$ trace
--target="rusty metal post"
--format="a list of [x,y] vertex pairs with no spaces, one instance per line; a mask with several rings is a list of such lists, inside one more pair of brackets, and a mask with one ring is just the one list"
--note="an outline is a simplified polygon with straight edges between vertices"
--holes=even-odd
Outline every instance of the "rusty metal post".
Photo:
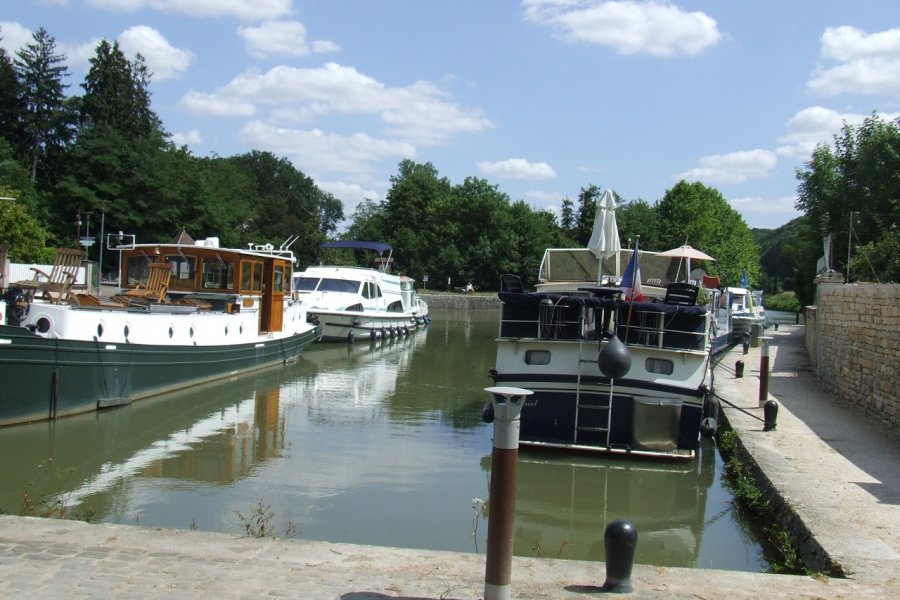
[[507,387],[489,387],[484,390],[492,394],[493,440],[490,489],[484,600],[509,600],[511,596],[511,574],[515,508],[515,492],[517,472],[520,420],[520,414],[524,404],[524,399],[533,392],[521,388]]
[[760,380],[758,402],[758,407],[763,408],[768,397],[769,356],[769,342],[774,338],[763,336],[759,338],[761,345],[760,376]]

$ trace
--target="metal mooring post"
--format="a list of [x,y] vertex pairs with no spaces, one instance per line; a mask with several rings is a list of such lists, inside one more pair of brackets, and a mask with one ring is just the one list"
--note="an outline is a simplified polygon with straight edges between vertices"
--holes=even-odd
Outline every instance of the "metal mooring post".
[[758,408],[763,408],[768,397],[769,354],[769,342],[774,338],[763,336],[759,338],[761,345],[760,376],[760,381],[758,403]]
[[521,411],[526,397],[534,392],[514,387],[489,387],[484,390],[492,394],[491,411],[485,411],[484,420],[492,420],[494,425],[489,500],[489,511],[485,577],[484,600],[509,600],[511,596],[511,574],[515,508],[515,496]]

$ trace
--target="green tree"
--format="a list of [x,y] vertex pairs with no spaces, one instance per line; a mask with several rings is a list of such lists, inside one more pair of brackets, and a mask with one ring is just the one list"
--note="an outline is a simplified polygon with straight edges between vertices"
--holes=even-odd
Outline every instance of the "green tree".
[[[30,262],[41,263],[48,260],[52,254],[52,249],[46,248],[45,243],[49,236],[40,224],[38,220],[29,213],[25,206],[11,200],[0,200],[0,239],[10,247],[9,256],[14,262]],[[0,197],[14,198],[20,195],[18,191],[8,187],[0,186]]]
[[663,251],[668,249],[661,246],[660,237],[660,225],[656,209],[643,200],[639,199],[628,202],[623,202],[617,197],[618,207],[616,213],[617,223],[622,247],[628,247],[629,241],[633,248],[640,235],[640,248],[647,250]]
[[[847,272],[847,256],[857,254],[850,266],[851,279],[858,277],[883,281],[898,281],[900,276],[894,251],[900,214],[900,120],[888,122],[874,114],[857,127],[845,124],[839,136],[835,136],[833,150],[823,145],[816,148],[810,160],[796,173],[799,182],[796,207],[805,213],[808,220],[807,243],[808,248],[821,247],[821,240],[831,233],[833,246],[833,269]],[[797,269],[811,280],[814,273],[815,257],[822,256],[820,250],[810,256]],[[807,302],[812,300],[812,281],[804,283],[802,298]]]
[[582,188],[578,197],[578,203],[577,222],[575,223],[573,239],[576,243],[578,247],[586,247],[590,239],[592,233],[594,220],[596,213],[597,203],[602,193],[598,186],[591,184]]
[[450,195],[452,187],[448,179],[439,177],[437,169],[430,163],[418,164],[405,159],[399,165],[399,173],[391,177],[391,187],[386,196],[383,214],[383,230],[387,237],[384,241],[393,244],[397,260],[397,267],[415,277],[419,274],[428,273],[428,266],[432,263],[431,258],[448,236],[452,236],[451,224],[434,219],[433,205],[446,200]]
[[23,154],[27,159],[27,167],[34,182],[40,169],[48,170],[46,163],[54,159],[74,136],[73,122],[74,118],[73,112],[74,102],[67,102],[64,92],[67,87],[63,80],[68,74],[64,55],[55,53],[55,39],[42,27],[33,33],[33,41],[19,51],[14,65],[22,96]]
[[22,96],[15,69],[12,61],[4,48],[0,47],[0,132],[0,136],[4,137],[10,144],[20,144],[22,140],[20,119],[23,113]]
[[[716,262],[708,261],[702,266],[707,273],[720,276],[725,285],[738,285],[744,272],[748,274],[752,286],[759,281],[759,251],[753,240],[752,233],[738,212],[731,207],[719,191],[697,182],[690,184],[683,180],[665,193],[664,197],[656,206],[659,222],[666,225],[660,229],[660,244],[667,249],[688,244],[716,258]],[[692,263],[692,269],[699,265]]]
[[103,39],[97,46],[95,54],[90,60],[90,68],[82,85],[85,91],[81,105],[81,124],[85,128],[103,127],[112,129],[126,136],[147,136],[160,130],[160,121],[151,108],[149,88],[150,78],[142,59],[139,54],[133,63],[127,59],[116,41],[112,45]]
[[559,226],[566,237],[573,238],[574,236],[576,221],[574,209],[574,205],[570,198],[564,197],[561,204]]

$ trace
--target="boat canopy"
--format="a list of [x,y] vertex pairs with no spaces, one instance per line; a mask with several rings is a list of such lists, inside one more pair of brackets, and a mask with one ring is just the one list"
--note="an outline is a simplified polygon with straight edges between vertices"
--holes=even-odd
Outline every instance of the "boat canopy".
[[534,307],[545,305],[552,306],[564,305],[570,307],[576,307],[583,306],[587,308],[602,309],[627,309],[630,305],[634,311],[662,313],[668,316],[677,314],[685,316],[699,317],[703,316],[708,312],[705,307],[693,305],[672,304],[663,302],[632,302],[605,297],[581,295],[568,295],[551,293],[531,292],[506,292],[502,291],[497,294],[502,302]]
[[386,243],[367,241],[359,241],[339,240],[321,244],[320,248],[362,249],[373,250],[382,253],[392,251],[392,246]]

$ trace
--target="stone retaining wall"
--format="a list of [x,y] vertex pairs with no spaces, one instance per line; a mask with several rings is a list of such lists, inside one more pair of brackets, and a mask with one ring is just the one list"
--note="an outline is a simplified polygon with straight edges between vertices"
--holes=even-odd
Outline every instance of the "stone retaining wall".
[[896,431],[900,431],[900,284],[845,284],[823,283],[817,287],[817,307],[808,307],[806,313],[807,321],[806,344],[813,370],[822,381],[833,390],[840,399],[862,409]]
[[466,310],[470,309],[481,310],[499,310],[500,304],[499,297],[495,294],[431,294],[419,292],[418,296],[428,304],[430,310],[437,309]]

